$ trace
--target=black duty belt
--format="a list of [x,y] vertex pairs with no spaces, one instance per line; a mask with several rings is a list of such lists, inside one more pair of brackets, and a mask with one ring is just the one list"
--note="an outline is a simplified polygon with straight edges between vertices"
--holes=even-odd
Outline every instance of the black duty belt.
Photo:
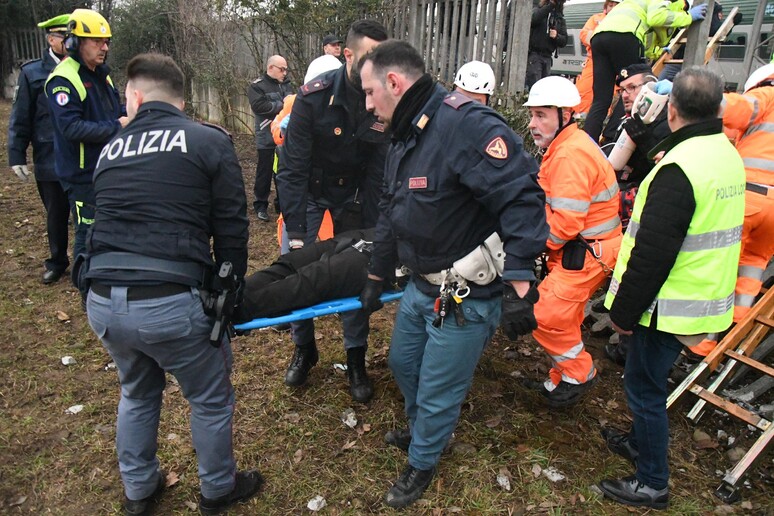
[[[185,285],[173,283],[165,283],[157,285],[151,285],[129,286],[127,289],[127,301],[136,301],[166,297],[190,291],[191,287]],[[98,283],[92,281],[91,290],[96,294],[105,298],[110,298],[111,294],[112,286]]]
[[747,182],[746,185],[746,190],[765,196],[767,196],[772,188],[761,185],[753,183]]

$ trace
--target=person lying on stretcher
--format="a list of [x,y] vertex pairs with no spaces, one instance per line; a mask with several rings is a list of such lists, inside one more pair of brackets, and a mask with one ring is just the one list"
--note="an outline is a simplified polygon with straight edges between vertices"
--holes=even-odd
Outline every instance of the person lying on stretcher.
[[246,322],[258,318],[278,316],[300,308],[309,307],[328,300],[359,295],[365,285],[374,229],[346,231],[331,238],[283,255],[268,267],[256,272],[245,279],[244,297],[234,316],[234,323]]

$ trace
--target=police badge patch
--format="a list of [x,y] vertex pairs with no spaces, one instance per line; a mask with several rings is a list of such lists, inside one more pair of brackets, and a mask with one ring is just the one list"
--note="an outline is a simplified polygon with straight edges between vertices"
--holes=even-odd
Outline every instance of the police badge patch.
[[69,101],[69,97],[68,93],[60,92],[56,94],[55,99],[58,105],[63,106],[65,106]]
[[486,146],[485,151],[486,154],[496,159],[500,160],[504,160],[508,158],[508,151],[507,146],[505,142],[502,137],[498,136],[491,140],[489,144]]

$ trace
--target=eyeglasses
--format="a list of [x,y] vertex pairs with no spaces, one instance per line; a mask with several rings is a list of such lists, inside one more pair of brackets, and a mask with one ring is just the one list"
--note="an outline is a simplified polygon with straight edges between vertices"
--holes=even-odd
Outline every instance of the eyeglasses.
[[83,38],[87,41],[94,43],[97,47],[101,48],[104,44],[110,45],[112,39],[108,38]]
[[283,67],[275,65],[271,65],[278,69],[283,73],[286,73],[288,71],[288,67]]
[[640,84],[625,86],[627,87],[621,87],[621,90],[629,95],[633,95],[635,94],[637,89],[641,87],[647,83],[640,83]]

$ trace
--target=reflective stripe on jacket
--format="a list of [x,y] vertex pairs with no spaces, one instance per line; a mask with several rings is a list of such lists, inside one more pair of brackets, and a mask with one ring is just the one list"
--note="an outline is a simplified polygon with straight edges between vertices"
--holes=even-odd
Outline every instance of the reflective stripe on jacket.
[[625,233],[605,305],[611,306],[627,267],[641,222],[643,208],[647,202],[649,185],[664,165],[677,164],[691,183],[696,204],[694,214],[676,260],[650,308],[642,314],[639,323],[650,328],[652,314],[657,309],[656,329],[674,334],[687,335],[723,331],[732,323],[734,294],[744,212],[744,196],[745,188],[744,167],[736,151],[723,133],[688,138],[670,150],[640,185],[630,224]]
[[745,165],[747,181],[764,185],[774,186],[774,86],[767,86],[754,89],[743,95],[732,93],[724,94],[724,105],[723,122],[724,126],[739,133],[736,142],[736,147]]
[[573,124],[564,128],[550,144],[543,159],[537,181],[546,193],[546,213],[550,231],[546,246],[551,250],[558,250],[566,243],[580,235],[589,240],[600,240],[621,235],[621,226],[619,216],[618,186],[614,170],[602,152],[587,134]]

